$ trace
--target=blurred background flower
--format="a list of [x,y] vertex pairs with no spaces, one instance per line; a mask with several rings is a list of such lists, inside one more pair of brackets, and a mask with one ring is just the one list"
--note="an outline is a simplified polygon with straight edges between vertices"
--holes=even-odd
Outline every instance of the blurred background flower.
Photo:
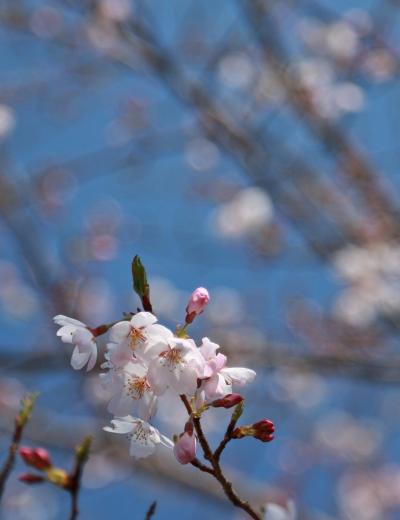
[[[206,335],[219,343],[233,365],[254,367],[258,376],[252,388],[246,388],[245,424],[267,415],[276,425],[275,441],[263,447],[247,438],[226,451],[224,462],[244,496],[261,505],[270,500],[283,505],[295,497],[300,519],[393,520],[399,517],[398,416],[400,301],[400,187],[398,142],[399,106],[399,5],[395,2],[224,0],[217,2],[130,0],[51,1],[7,0],[0,5],[1,76],[0,97],[0,438],[4,455],[20,395],[31,389],[42,394],[25,442],[46,447],[66,466],[72,447],[89,432],[97,437],[85,474],[81,518],[106,520],[118,510],[118,518],[143,518],[151,501],[158,499],[157,519],[181,517],[183,500],[185,518],[241,518],[221,496],[210,479],[176,463],[172,456],[139,463],[126,458],[126,447],[112,436],[103,436],[100,428],[108,422],[106,397],[95,376],[84,379],[69,368],[70,350],[55,339],[52,315],[71,315],[93,326],[120,318],[123,312],[135,311],[138,304],[131,287],[130,261],[137,252],[147,267],[155,311],[170,328],[184,322],[186,301],[194,287],[207,286],[212,298],[208,307],[190,328],[196,341]],[[55,489],[24,487],[12,479],[2,505],[2,519],[66,518],[65,503]],[[181,415],[161,414],[160,422],[168,435],[181,433],[185,412]],[[206,423],[212,439],[217,439],[225,412],[210,412]]]

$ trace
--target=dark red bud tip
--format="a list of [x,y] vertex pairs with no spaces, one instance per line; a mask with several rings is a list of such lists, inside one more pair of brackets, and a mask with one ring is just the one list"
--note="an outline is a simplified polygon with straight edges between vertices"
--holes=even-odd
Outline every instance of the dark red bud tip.
[[26,473],[19,476],[19,480],[27,484],[35,484],[39,483],[44,482],[45,479],[42,477],[38,475]]
[[21,447],[19,450],[20,455],[26,464],[35,468],[39,470],[44,470],[50,468],[52,465],[50,457],[48,453],[45,449],[41,448],[37,448]]
[[268,442],[272,441],[274,437],[275,427],[272,421],[266,419],[257,422],[252,425],[253,435],[256,439],[260,440],[263,442]]
[[88,326],[88,330],[92,333],[94,337],[97,337],[104,334],[109,330],[109,326],[107,325],[101,325],[95,328],[89,328]]
[[228,394],[226,395],[222,398],[215,400],[211,403],[211,406],[216,408],[220,407],[227,408],[227,409],[237,405],[238,404],[244,400],[244,398],[239,394],[234,393],[232,394]]
[[185,319],[185,323],[188,325],[192,323],[197,315],[195,312],[189,313],[187,312]]
[[274,435],[272,434],[255,434],[254,437],[255,438],[263,442],[270,442],[274,439]]
[[184,432],[189,434],[191,437],[193,434],[194,428],[193,423],[190,419],[189,421],[187,421],[184,428]]

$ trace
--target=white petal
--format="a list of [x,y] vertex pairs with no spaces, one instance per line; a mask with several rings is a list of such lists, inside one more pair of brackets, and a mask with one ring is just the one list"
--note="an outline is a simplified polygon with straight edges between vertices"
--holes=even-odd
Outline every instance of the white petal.
[[167,389],[169,385],[169,381],[168,377],[169,371],[164,365],[162,359],[156,358],[150,363],[148,372],[147,379],[152,389],[157,396],[162,395]]
[[112,433],[123,434],[131,433],[135,426],[135,424],[131,422],[123,420],[124,419],[115,419],[111,420],[112,427],[107,426],[103,427],[103,431],[107,431]]
[[94,343],[94,339],[93,335],[88,329],[84,328],[79,328],[73,333],[72,338],[72,342],[76,345],[80,346],[81,347],[90,346]]
[[117,368],[121,368],[134,359],[133,354],[130,348],[123,344],[108,343],[107,345],[109,360],[112,365]]
[[191,395],[195,393],[197,386],[197,372],[195,367],[188,365],[183,368],[179,367],[175,368],[172,372],[169,372],[170,376],[170,384],[173,389],[179,394],[187,394]]
[[135,353],[137,357],[141,359],[147,363],[159,356],[162,352],[168,349],[168,345],[165,340],[159,337],[155,337],[157,338],[152,338],[145,344],[135,349]]
[[174,336],[171,330],[164,326],[159,324],[153,324],[146,329],[146,333],[150,341],[153,338],[157,338],[157,340],[163,340],[167,341],[172,338],[174,337]]
[[148,368],[143,365],[142,363],[138,362],[131,361],[125,365],[124,368],[124,373],[128,376],[132,376],[143,377],[147,375]]
[[86,370],[89,371],[93,369],[96,364],[97,358],[97,346],[95,342],[92,342],[90,354]]
[[136,458],[143,458],[147,457],[151,455],[155,452],[156,446],[151,440],[147,439],[136,439],[132,437],[129,451],[130,455]]
[[56,334],[57,336],[61,336],[62,341],[69,343],[73,342],[72,341],[72,334],[77,331],[77,326],[73,325],[64,325],[58,330]]
[[110,341],[116,343],[120,343],[125,340],[126,340],[128,336],[131,329],[131,324],[127,321],[122,321],[113,325],[110,330],[109,337]]
[[132,317],[130,322],[133,327],[136,328],[141,328],[150,326],[157,322],[157,319],[152,313],[148,312],[140,312],[138,313]]
[[74,333],[78,327],[75,325],[63,325],[57,332],[57,336],[70,335]]
[[227,380],[228,383],[232,383],[237,385],[242,386],[249,382],[252,382],[256,376],[256,372],[250,369],[238,367],[232,367],[228,368],[223,368],[220,372]]
[[78,326],[82,327],[86,327],[86,325],[80,321],[63,315],[58,315],[53,318],[53,321],[57,324],[61,326],[70,325]]
[[78,346],[76,346],[73,351],[71,359],[71,365],[75,370],[79,370],[83,368],[89,360],[90,354],[89,352],[82,352],[80,351]]

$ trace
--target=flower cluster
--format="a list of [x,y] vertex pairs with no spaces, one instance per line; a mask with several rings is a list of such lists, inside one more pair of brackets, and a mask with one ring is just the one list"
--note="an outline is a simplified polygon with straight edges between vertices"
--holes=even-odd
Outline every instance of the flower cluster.
[[[187,398],[191,404],[194,414],[200,414],[212,406],[230,408],[244,400],[241,396],[233,393],[233,386],[241,387],[255,378],[255,372],[247,368],[229,367],[226,356],[219,352],[220,346],[205,337],[199,346],[187,335],[187,328],[198,315],[202,313],[209,300],[208,290],[199,287],[192,294],[187,305],[185,323],[174,332],[158,323],[155,315],[147,311],[140,311],[112,324],[91,329],[80,321],[60,315],[54,318],[55,323],[61,327],[57,333],[64,342],[74,345],[71,361],[72,368],[90,370],[95,366],[97,358],[96,337],[108,331],[109,336],[100,377],[110,396],[108,410],[114,417],[104,430],[130,437],[130,455],[139,458],[149,456],[162,446],[172,448],[178,461],[183,464],[191,462],[196,456],[197,441],[191,420],[186,425],[182,434],[176,438],[176,445],[151,424],[162,398],[171,392],[178,396]],[[248,427],[246,432],[233,438],[249,435],[271,441],[273,429],[260,436],[259,430]]]

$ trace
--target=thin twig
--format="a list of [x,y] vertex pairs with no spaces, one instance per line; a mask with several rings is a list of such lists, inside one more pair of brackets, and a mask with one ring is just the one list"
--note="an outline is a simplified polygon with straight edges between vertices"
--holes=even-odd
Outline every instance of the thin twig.
[[151,520],[151,519],[155,513],[156,509],[157,503],[155,500],[150,506],[146,514],[145,520]]
[[84,466],[89,456],[89,453],[92,441],[92,437],[89,436],[85,438],[83,442],[76,448],[75,463],[74,469],[70,476],[70,479],[68,491],[70,492],[71,500],[71,509],[70,513],[69,520],[74,520],[78,517],[79,511],[78,504],[78,500],[81,484],[81,478]]
[[15,459],[22,436],[25,427],[29,419],[38,394],[31,394],[22,399],[20,412],[15,419],[15,425],[10,446],[9,447],[7,458],[0,473],[0,501],[4,492],[6,482],[14,466]]
[[200,462],[197,458],[196,458],[191,461],[191,464],[196,467],[202,471],[210,474],[214,476],[215,476],[215,473],[213,469]]
[[221,455],[226,446],[231,439],[232,441],[232,434],[235,428],[237,422],[242,412],[243,406],[243,401],[237,405],[232,415],[224,436],[222,440],[217,448],[214,452],[214,456],[217,461],[219,461]]
[[221,485],[225,493],[225,494],[232,504],[248,513],[250,517],[256,520],[261,520],[261,516],[252,508],[248,502],[242,500],[236,493],[231,482],[227,480],[221,468],[218,460],[214,455],[206,438],[202,428],[200,418],[193,414],[193,411],[189,402],[185,395],[181,395],[181,399],[188,413],[192,418],[197,437],[202,448],[205,459],[209,461],[213,469],[213,475]]

